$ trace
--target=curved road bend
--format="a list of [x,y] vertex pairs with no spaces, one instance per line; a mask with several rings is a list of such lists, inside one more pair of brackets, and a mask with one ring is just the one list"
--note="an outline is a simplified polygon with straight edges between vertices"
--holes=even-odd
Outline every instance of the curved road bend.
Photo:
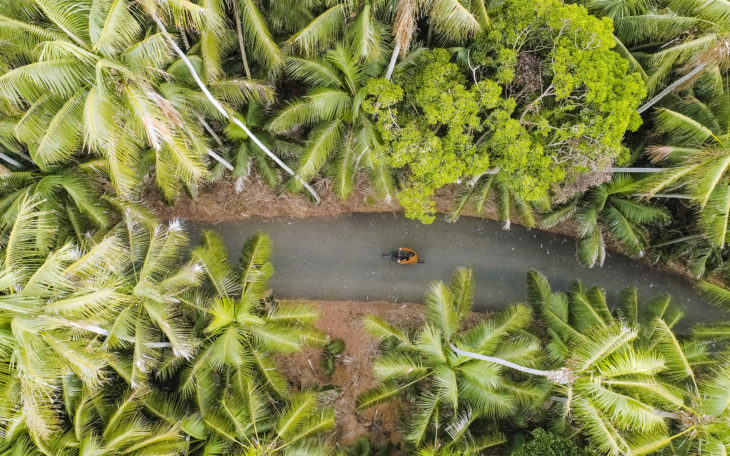
[[[272,260],[276,270],[270,284],[278,297],[320,300],[384,300],[394,302],[420,302],[429,283],[436,280],[449,280],[457,266],[472,266],[475,279],[474,310],[483,311],[494,310],[526,299],[525,279],[527,270],[534,268],[546,275],[554,290],[565,290],[576,278],[588,285],[599,285],[606,289],[610,301],[624,286],[637,285],[642,301],[661,294],[669,294],[685,311],[684,327],[691,321],[710,321],[725,320],[721,312],[705,303],[692,288],[692,284],[681,277],[651,268],[618,254],[610,254],[602,268],[587,269],[580,266],[574,256],[574,240],[565,237],[516,225],[507,231],[497,222],[465,217],[452,224],[441,219],[427,226],[392,213],[356,214],[331,218],[290,219],[286,218],[253,218],[249,220],[214,224],[187,223],[193,242],[202,228],[211,228],[221,233],[232,257],[236,259],[245,240],[256,232],[265,232],[271,237],[273,245]],[[418,251],[426,263],[412,266],[398,265],[381,257],[383,253],[406,245]]]

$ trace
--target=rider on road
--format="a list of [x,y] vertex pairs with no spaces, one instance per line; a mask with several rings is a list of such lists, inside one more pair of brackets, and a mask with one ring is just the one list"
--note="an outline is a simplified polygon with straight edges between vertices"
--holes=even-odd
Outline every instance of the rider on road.
[[401,263],[408,263],[415,262],[416,254],[415,252],[410,249],[402,248],[401,247],[398,251],[398,262]]

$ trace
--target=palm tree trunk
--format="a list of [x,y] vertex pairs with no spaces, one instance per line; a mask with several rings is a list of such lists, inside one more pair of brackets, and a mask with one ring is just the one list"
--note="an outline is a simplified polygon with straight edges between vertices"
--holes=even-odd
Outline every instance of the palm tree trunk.
[[647,193],[640,193],[635,196],[654,198],[661,198],[678,199],[682,199],[689,200],[694,199],[692,196],[683,194],[674,194],[662,193],[658,193],[651,195]]
[[[221,140],[204,118],[200,114],[196,114],[200,123],[208,132],[214,140],[220,147],[224,146]],[[213,151],[208,149],[207,153],[213,158],[225,166],[229,171],[233,171],[234,169],[233,165],[229,162]]]
[[[109,335],[109,331],[96,325],[76,322],[67,320],[63,320],[63,323],[73,328],[81,330],[86,331],[99,335],[107,336]],[[143,345],[150,348],[168,348],[172,347],[171,343],[167,342],[148,342]],[[136,341],[133,338],[129,337],[120,337],[120,340],[133,343]]]
[[474,187],[480,178],[485,175],[493,175],[498,173],[501,169],[500,167],[494,167],[496,168],[492,168],[488,169],[482,173],[478,174],[468,181],[468,185],[471,187]]
[[610,172],[618,173],[616,172],[637,173],[656,173],[666,171],[666,168],[649,168],[633,167],[635,168],[628,167],[624,168],[620,167],[613,167]]
[[566,368],[564,368],[557,370],[542,370],[525,367],[509,361],[498,358],[471,352],[464,351],[458,348],[454,344],[450,344],[450,346],[455,353],[459,355],[490,362],[515,369],[521,372],[544,377],[555,383],[564,384],[572,384],[576,377]]
[[1,159],[10,164],[16,167],[20,168],[22,167],[21,163],[20,163],[7,155],[3,153],[0,153],[0,159]]
[[385,76],[386,80],[390,80],[397,60],[397,58],[401,48],[401,42],[396,38],[396,42]]
[[252,78],[247,58],[243,36],[240,18],[240,13],[237,1],[233,1],[234,9],[234,13],[239,45],[245,72],[247,78],[250,79]]
[[699,64],[692,70],[682,77],[677,80],[673,83],[668,86],[661,92],[639,108],[637,112],[642,113],[648,109],[659,101],[665,96],[698,74],[705,69],[705,67],[711,62],[707,61]]
[[179,47],[175,41],[168,32],[159,18],[154,11],[150,11],[149,13],[177,55],[181,58],[199,87],[211,104],[226,118],[238,126],[252,139],[254,143],[291,176],[295,176],[314,198],[318,205],[322,201],[316,192],[313,188],[272,152],[239,120],[235,117],[230,116],[220,103],[210,92],[207,87],[200,78],[192,64],[185,54]]

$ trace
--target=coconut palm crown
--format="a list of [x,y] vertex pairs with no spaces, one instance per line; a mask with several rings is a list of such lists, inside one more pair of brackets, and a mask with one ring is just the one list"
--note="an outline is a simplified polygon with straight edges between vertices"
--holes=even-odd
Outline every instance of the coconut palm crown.
[[468,329],[465,325],[472,306],[473,279],[470,269],[458,269],[450,286],[438,281],[432,284],[425,298],[426,324],[413,334],[393,326],[374,316],[367,317],[363,324],[372,335],[384,339],[385,353],[373,362],[374,373],[383,384],[358,398],[358,408],[369,407],[403,394],[416,385],[416,410],[409,420],[406,439],[418,446],[428,438],[449,442],[458,450],[469,448],[480,450],[505,441],[501,433],[489,432],[475,435],[470,427],[478,418],[506,418],[539,401],[546,394],[540,384],[511,377],[501,365],[486,365],[482,362],[456,355],[447,345],[451,340],[460,340],[482,353],[518,363],[533,365],[539,360],[539,341],[524,330],[530,319],[530,309],[523,305],[516,305]]
[[542,227],[549,228],[571,217],[575,218],[577,228],[576,257],[581,264],[588,267],[601,266],[605,260],[607,237],[614,241],[629,255],[642,257],[649,243],[649,236],[646,226],[663,226],[670,221],[669,212],[664,208],[634,199],[640,185],[630,176],[616,173],[610,181],[593,188],[556,208],[541,220]]

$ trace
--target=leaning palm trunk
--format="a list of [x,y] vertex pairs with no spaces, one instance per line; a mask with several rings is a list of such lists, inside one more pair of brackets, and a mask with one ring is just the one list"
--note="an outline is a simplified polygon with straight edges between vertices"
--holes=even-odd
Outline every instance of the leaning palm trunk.
[[390,80],[397,60],[397,58],[401,48],[401,44],[397,39],[395,45],[385,76],[386,80]]
[[237,2],[233,2],[234,10],[234,15],[240,50],[246,76],[250,80],[252,77],[247,58],[240,17],[240,13],[239,8]]
[[637,109],[641,114],[677,88],[693,78],[706,68],[709,65],[710,61],[706,61],[700,63],[691,71],[668,86],[661,92],[646,103]]
[[5,162],[18,168],[22,167],[21,163],[20,163],[7,155],[2,153],[0,153],[0,159],[4,160]]
[[315,190],[280,159],[272,152],[238,119],[230,116],[220,103],[210,92],[197,73],[190,61],[166,29],[162,22],[154,11],[149,11],[150,15],[178,56],[181,58],[199,87],[209,101],[224,117],[232,122],[242,129],[253,141],[262,150],[282,168],[289,174],[296,177],[315,199],[318,205],[321,201]]
[[386,72],[385,79],[390,80],[399,54],[402,51],[404,58],[410,44],[415,27],[416,29],[415,18],[418,6],[416,0],[401,0],[398,4],[397,10],[393,25],[393,33],[395,44],[393,52]]
[[498,358],[462,350],[458,348],[453,344],[449,345],[456,354],[494,363],[514,369],[524,373],[541,376],[546,378],[552,382],[560,384],[572,384],[576,378],[574,374],[567,368],[563,368],[556,370],[540,370],[527,367]]
[[628,173],[657,173],[661,172],[666,171],[666,168],[657,167],[655,168],[630,167],[629,167],[611,167],[611,172],[617,173],[621,172]]

